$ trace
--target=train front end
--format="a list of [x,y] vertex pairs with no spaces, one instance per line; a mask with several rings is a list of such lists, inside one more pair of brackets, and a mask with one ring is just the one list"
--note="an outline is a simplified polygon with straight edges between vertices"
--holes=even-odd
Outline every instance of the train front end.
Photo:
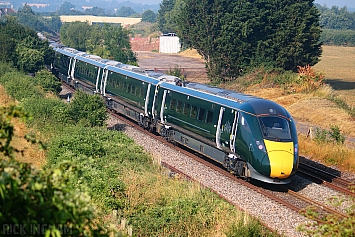
[[[250,177],[264,182],[278,184],[286,184],[291,182],[291,177],[297,172],[299,163],[299,154],[297,133],[295,123],[292,117],[284,108],[277,104],[270,101],[264,100],[256,106],[252,106],[255,112],[253,115],[249,114],[244,114],[241,120],[239,137],[244,145],[249,150],[243,149],[241,156],[248,164],[248,168],[250,173]],[[249,129],[250,133],[247,132]]]
[[273,116],[268,115],[264,116],[259,116],[258,118],[262,134],[264,146],[264,155],[257,158],[260,159],[260,173],[265,176],[271,179],[273,183],[287,183],[291,181],[289,178],[296,173],[299,164],[298,143],[297,134],[294,121],[291,117]]

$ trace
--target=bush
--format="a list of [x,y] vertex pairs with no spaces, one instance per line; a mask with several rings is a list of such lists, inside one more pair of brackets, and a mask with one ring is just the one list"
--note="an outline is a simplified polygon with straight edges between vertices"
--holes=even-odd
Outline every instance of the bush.
[[20,234],[24,236],[60,236],[102,236],[102,228],[98,226],[94,221],[95,217],[94,210],[88,195],[77,190],[73,190],[66,185],[68,178],[63,170],[73,169],[69,166],[51,170],[37,170],[33,168],[28,164],[18,162],[11,159],[12,160],[2,160],[0,163],[0,207],[1,213],[0,218],[3,234],[15,234],[15,230],[21,230]]
[[41,87],[45,92],[49,92],[50,91],[58,95],[61,90],[62,90],[61,86],[61,82],[50,72],[46,70],[41,70],[34,75],[36,76],[32,78],[32,82],[33,80],[36,86],[37,85]]
[[314,139],[318,144],[322,143],[326,143],[330,142],[336,144],[344,144],[345,140],[345,136],[342,134],[341,133],[339,127],[335,125],[331,125],[331,127],[329,131],[328,131],[325,129],[317,128],[315,133],[315,137]]
[[89,126],[93,127],[98,126],[103,126],[107,118],[106,106],[102,98],[98,95],[89,95],[79,90],[74,94],[74,100],[70,104],[68,110],[68,115],[75,123],[79,123],[85,126]]
[[21,104],[25,109],[25,111],[31,114],[34,120],[28,123],[31,125],[36,124],[38,127],[43,128],[47,126],[45,125],[52,126],[57,126],[58,123],[65,124],[68,119],[68,104],[57,98],[45,98],[41,99],[33,98],[29,98],[22,101]]
[[44,95],[43,91],[36,87],[34,83],[31,81],[31,77],[18,72],[8,72],[3,75],[0,79],[0,83],[3,84],[7,93],[8,94],[14,98],[19,101],[26,98],[35,98],[39,99],[44,97]]

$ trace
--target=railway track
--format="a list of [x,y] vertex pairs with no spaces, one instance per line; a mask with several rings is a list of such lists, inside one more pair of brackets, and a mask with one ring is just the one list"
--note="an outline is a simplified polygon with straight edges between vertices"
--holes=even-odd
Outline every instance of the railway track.
[[324,170],[303,162],[300,162],[298,173],[299,175],[308,179],[315,183],[323,185],[342,193],[350,196],[355,197],[355,183],[343,179],[336,175],[331,173]]

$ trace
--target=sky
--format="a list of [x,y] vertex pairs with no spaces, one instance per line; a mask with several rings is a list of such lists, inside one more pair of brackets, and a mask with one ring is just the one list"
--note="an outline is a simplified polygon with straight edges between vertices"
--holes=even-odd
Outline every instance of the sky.
[[[355,8],[355,0],[316,0],[313,2],[323,5],[325,4],[328,8],[332,8],[330,7],[335,6],[342,7],[347,6],[347,8]],[[160,1],[156,0],[155,1],[157,1],[158,2]],[[150,1],[154,1],[154,0],[152,0]]]
[[[340,7],[348,6],[346,7],[351,8],[355,8],[355,0],[315,0],[314,2],[319,4],[324,5],[324,4],[329,8],[333,6],[334,5]],[[134,3],[151,4],[158,4],[162,2],[162,0],[129,0],[129,1]]]

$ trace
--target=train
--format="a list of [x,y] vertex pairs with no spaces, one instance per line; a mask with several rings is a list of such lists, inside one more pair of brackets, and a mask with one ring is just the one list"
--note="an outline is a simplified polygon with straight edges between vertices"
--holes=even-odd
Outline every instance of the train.
[[139,125],[152,132],[159,134],[167,140],[184,146],[222,165],[230,172],[241,178],[249,180],[253,179],[272,184],[289,184],[292,180],[292,176],[297,172],[299,161],[298,141],[295,121],[287,110],[275,102],[254,96],[199,83],[185,81],[174,76],[106,59],[55,43],[50,43],[55,53],[55,59],[51,67],[52,72],[60,79],[72,87],[90,94],[98,94],[102,96],[108,109],[124,115],[136,121]]

